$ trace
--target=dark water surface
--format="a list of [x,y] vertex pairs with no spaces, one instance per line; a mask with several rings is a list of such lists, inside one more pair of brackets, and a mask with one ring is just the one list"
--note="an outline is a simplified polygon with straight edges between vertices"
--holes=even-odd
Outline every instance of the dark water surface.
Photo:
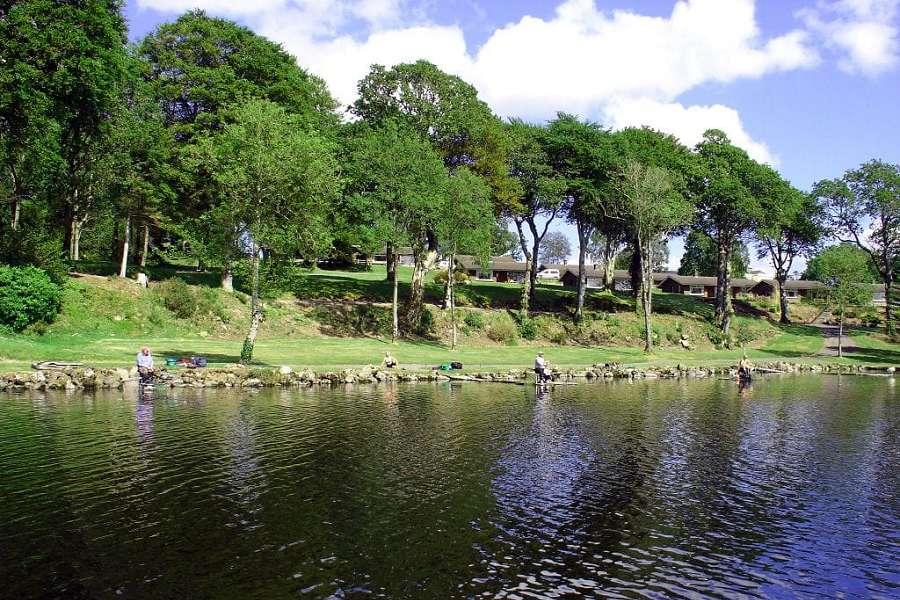
[[0,395],[0,598],[334,598],[803,597],[900,597],[900,394],[892,378],[807,376],[764,379],[742,393],[729,381],[657,382],[560,387],[545,395],[513,385],[422,385],[255,392],[183,390],[139,401],[135,389],[121,393]]

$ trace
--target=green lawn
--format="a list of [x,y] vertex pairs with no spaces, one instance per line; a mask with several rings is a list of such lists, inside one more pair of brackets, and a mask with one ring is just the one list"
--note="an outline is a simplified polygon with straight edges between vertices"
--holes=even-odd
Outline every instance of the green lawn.
[[[639,348],[582,347],[526,345],[458,348],[454,351],[437,343],[405,341],[396,344],[373,338],[261,338],[256,347],[255,362],[262,366],[288,365],[297,368],[336,369],[378,363],[386,350],[390,350],[405,367],[424,368],[453,360],[462,362],[467,369],[529,368],[538,349],[543,349],[551,363],[567,367],[582,367],[597,363],[614,362],[625,364],[671,364],[702,365],[735,363],[740,357],[742,351],[688,351],[669,347],[647,357]],[[35,360],[80,360],[96,366],[129,366],[141,344],[150,344],[159,362],[166,356],[204,355],[214,364],[229,364],[237,362],[241,345],[239,341],[210,339],[199,337],[108,337],[87,335],[45,336],[41,338],[0,337],[0,369],[7,371],[25,368]],[[747,354],[756,361],[788,360],[817,361],[824,359],[811,356],[821,348],[821,339],[794,332],[776,337],[760,349],[750,349]],[[883,349],[866,355],[872,363],[900,363],[900,352]],[[853,356],[844,362],[861,360]]]

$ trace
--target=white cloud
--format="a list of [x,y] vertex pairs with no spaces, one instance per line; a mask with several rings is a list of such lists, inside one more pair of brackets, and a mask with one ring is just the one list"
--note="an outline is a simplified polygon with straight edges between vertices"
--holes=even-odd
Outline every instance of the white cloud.
[[838,67],[849,73],[860,72],[869,76],[875,76],[892,68],[900,62],[900,27],[896,21],[900,8],[900,0],[840,0],[835,2],[820,2],[813,8],[799,11],[798,15],[810,30],[820,36],[825,46],[838,53]]
[[[324,78],[341,103],[350,104],[356,96],[356,84],[373,63],[391,65],[423,58],[473,83],[497,114],[535,119],[549,118],[560,110],[603,119],[610,125],[647,124],[676,134],[687,143],[695,142],[707,127],[720,127],[756,157],[772,161],[769,151],[746,132],[736,111],[720,105],[686,107],[676,102],[680,95],[707,82],[726,83],[743,78],[759,78],[769,73],[813,67],[820,59],[806,32],[797,29],[771,39],[763,35],[756,24],[754,0],[680,0],[667,17],[651,17],[624,10],[606,11],[598,9],[593,0],[568,0],[559,5],[553,17],[545,19],[528,16],[495,30],[478,51],[468,48],[461,28],[424,22],[405,0],[264,0],[260,2],[227,2],[223,0],[139,0],[140,5],[175,11],[197,3],[213,12],[242,15],[257,31],[283,44],[305,67]],[[363,36],[347,33],[359,21],[369,22],[369,32]],[[855,4],[866,4],[868,0],[845,0]]]
[[734,144],[745,149],[753,159],[769,164],[776,164],[776,160],[766,145],[752,139],[745,129],[737,111],[732,108],[721,105],[700,106],[696,105],[686,107],[679,103],[664,103],[649,99],[629,99],[610,103],[605,109],[605,122],[616,128],[649,126],[675,135],[684,143],[691,146],[701,141],[703,133],[708,129],[715,128],[723,130]]

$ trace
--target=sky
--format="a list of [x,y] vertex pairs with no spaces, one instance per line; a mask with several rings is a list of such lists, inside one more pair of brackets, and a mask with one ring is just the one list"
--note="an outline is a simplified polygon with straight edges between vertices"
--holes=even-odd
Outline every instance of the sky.
[[[357,83],[374,63],[390,65],[424,58],[474,84],[483,98],[499,116],[544,122],[563,110],[614,128],[646,125],[674,134],[689,146],[697,142],[707,128],[720,128],[758,160],[772,164],[797,187],[807,191],[816,180],[836,177],[872,158],[900,163],[900,0],[589,0],[525,1],[484,0],[126,0],[131,39],[137,40],[192,7],[234,20],[283,45],[304,68],[322,77],[342,105],[353,103]],[[670,241],[670,268],[677,268],[683,247],[680,239]],[[557,228],[565,232],[576,248],[574,231],[561,223]],[[771,272],[768,262],[754,258],[754,267]]]

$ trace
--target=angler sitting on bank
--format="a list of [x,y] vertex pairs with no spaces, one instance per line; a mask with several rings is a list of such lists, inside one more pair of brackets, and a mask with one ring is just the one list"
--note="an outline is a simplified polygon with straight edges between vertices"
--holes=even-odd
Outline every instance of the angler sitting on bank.
[[137,355],[136,362],[141,384],[151,382],[156,372],[152,355],[149,347],[144,346]]

